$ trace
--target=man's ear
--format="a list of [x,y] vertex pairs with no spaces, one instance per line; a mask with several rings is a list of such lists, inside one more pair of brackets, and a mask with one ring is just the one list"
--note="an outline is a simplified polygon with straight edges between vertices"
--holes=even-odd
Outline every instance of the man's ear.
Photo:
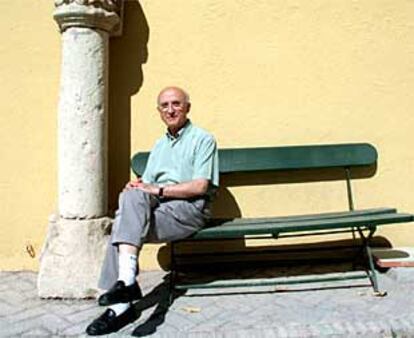
[[191,107],[191,103],[189,101],[187,104],[187,113],[190,112]]

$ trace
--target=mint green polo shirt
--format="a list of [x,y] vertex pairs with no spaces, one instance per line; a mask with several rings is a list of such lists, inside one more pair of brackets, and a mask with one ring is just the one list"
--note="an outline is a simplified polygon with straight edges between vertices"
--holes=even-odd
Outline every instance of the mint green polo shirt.
[[212,135],[206,131],[194,125],[193,125],[189,119],[185,126],[178,132],[177,137],[174,137],[168,132],[156,142],[150,154],[142,179],[144,183],[156,184],[162,186],[190,181],[196,179],[203,178],[210,181],[210,187],[209,194],[212,193],[219,184],[218,154],[216,141]]

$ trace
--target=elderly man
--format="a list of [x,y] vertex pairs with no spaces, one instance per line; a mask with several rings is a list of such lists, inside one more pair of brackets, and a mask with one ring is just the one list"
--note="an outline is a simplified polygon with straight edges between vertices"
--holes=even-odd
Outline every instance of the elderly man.
[[136,280],[137,272],[137,257],[144,242],[163,242],[185,238],[204,226],[210,215],[209,204],[218,186],[218,159],[216,142],[213,136],[204,130],[193,125],[187,116],[191,107],[188,94],[178,87],[167,87],[160,92],[157,102],[157,107],[161,118],[168,128],[166,134],[157,141],[150,154],[146,168],[142,178],[128,183],[119,198],[119,205],[98,286],[108,291],[100,296],[98,300],[100,306],[109,306],[107,310],[87,327],[86,332],[90,335],[100,335],[115,331],[134,318],[134,311],[131,302],[143,297]]

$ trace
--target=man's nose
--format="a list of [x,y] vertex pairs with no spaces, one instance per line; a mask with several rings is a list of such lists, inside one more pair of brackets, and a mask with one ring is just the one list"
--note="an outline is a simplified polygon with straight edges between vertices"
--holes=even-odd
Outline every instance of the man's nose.
[[169,103],[167,108],[167,112],[170,113],[174,113],[174,107],[172,103]]

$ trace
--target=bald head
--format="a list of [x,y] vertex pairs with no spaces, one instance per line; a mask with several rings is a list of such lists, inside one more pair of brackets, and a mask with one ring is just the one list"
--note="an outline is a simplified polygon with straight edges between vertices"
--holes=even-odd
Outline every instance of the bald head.
[[187,120],[187,116],[190,110],[191,105],[189,101],[189,97],[187,93],[182,89],[178,87],[172,86],[163,89],[158,96],[157,103],[157,108],[160,114],[162,121],[167,125],[168,129],[173,136],[186,124]]
[[168,86],[161,90],[157,98],[157,105],[161,104],[160,103],[160,98],[164,93],[169,92],[174,92],[180,96],[184,97],[183,98],[184,103],[189,103],[190,99],[190,98],[187,92],[183,89],[179,87],[175,86]]

